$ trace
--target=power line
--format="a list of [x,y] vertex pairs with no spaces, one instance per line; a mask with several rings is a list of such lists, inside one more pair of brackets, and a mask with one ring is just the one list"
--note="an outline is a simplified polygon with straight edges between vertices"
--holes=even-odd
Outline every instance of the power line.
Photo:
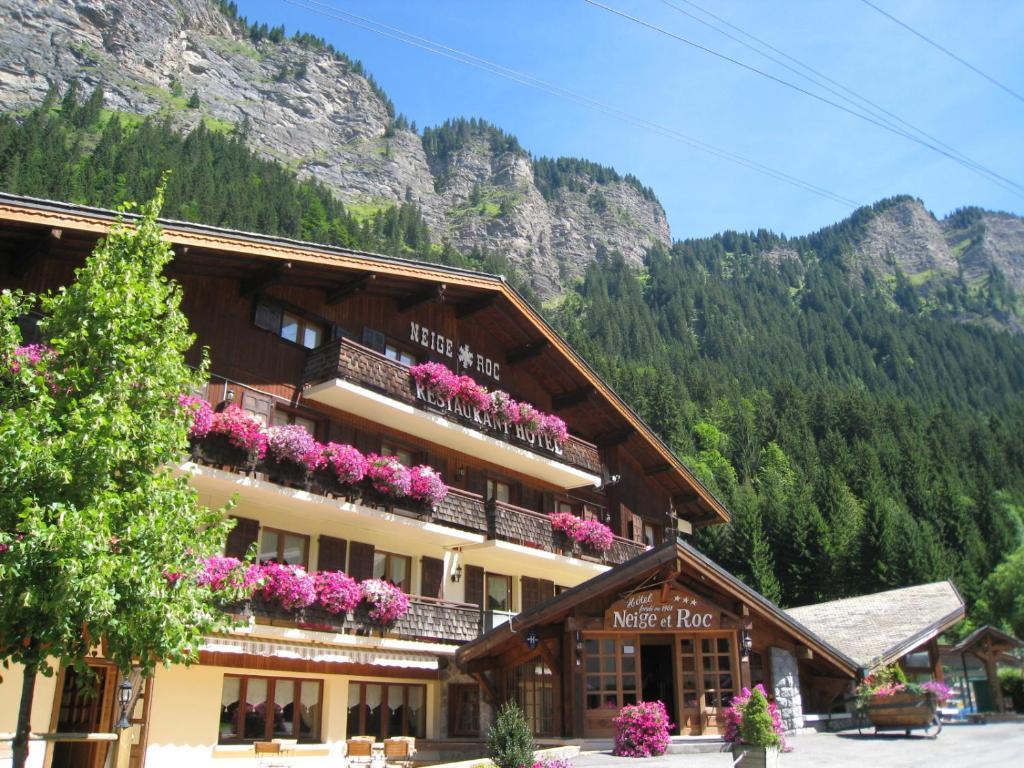
[[379,22],[351,13],[317,0],[280,0],[286,3],[398,41],[492,74],[576,103],[631,124],[681,142],[693,148],[731,162],[851,208],[861,207],[861,203],[804,180],[727,150],[687,135],[672,127],[642,118],[613,106],[574,92],[557,85],[451,47]]
[[937,42],[931,39],[904,22],[879,7],[868,0],[862,0],[862,2],[927,43],[939,50],[1017,99],[1024,102],[1023,96],[987,74]]
[[[992,172],[978,162],[941,140],[811,66],[689,0],[680,1],[789,61],[810,73],[813,77],[746,42],[740,38],[689,12],[669,0],[660,0],[663,4],[732,40],[822,88],[851,104],[861,103],[866,112],[894,126],[898,123],[950,151],[969,164],[987,173]],[[825,81],[836,88],[829,87],[815,78]]]
[[998,184],[1002,182],[1013,187],[1010,191],[1019,196],[1024,198],[1024,186],[995,172],[964,160],[938,146],[863,113],[850,108],[758,68],[696,42],[655,24],[594,0],[583,0],[585,3],[694,48],[772,81],[837,109],[930,149]]

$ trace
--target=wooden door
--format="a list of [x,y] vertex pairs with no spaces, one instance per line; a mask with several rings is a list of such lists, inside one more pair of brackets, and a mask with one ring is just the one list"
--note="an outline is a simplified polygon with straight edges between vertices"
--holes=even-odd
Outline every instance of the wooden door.
[[679,657],[678,691],[679,691],[678,717],[681,735],[720,734],[724,728],[724,712],[739,689],[739,665],[735,633],[717,634],[680,635],[677,641]]
[[[90,669],[94,675],[91,679],[83,677],[72,668],[66,668],[63,673],[57,715],[56,732],[66,734],[80,734],[112,731],[113,688],[117,678],[110,667],[96,665]],[[51,768],[102,768],[106,760],[109,742],[57,742],[54,746]]]
[[480,687],[475,684],[450,684],[449,689],[450,708],[449,713],[449,737],[474,737],[479,736],[480,706]]

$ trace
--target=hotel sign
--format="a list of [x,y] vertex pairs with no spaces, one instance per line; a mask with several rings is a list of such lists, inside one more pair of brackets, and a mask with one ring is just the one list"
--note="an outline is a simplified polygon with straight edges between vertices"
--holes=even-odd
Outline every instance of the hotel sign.
[[604,630],[662,631],[704,630],[721,628],[721,611],[712,604],[690,592],[679,588],[671,588],[666,592],[659,588],[632,594],[610,606],[604,616]]
[[500,363],[472,350],[468,343],[457,345],[455,340],[433,330],[422,324],[410,321],[410,341],[426,349],[454,360],[457,354],[460,371],[475,371],[496,381],[500,381]]

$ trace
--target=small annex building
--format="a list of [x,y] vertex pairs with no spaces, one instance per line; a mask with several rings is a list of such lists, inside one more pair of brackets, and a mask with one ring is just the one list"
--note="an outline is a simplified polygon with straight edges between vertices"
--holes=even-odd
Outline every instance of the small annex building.
[[475,678],[492,701],[514,699],[531,719],[545,703],[552,703],[546,730],[554,737],[603,738],[613,734],[612,720],[622,706],[641,700],[663,700],[681,735],[721,734],[725,706],[741,689],[761,682],[773,694],[788,729],[803,727],[802,689],[822,692],[819,696],[832,698],[848,690],[857,677],[860,665],[681,539],[664,544],[518,615],[512,621],[461,647],[454,657],[461,670]]

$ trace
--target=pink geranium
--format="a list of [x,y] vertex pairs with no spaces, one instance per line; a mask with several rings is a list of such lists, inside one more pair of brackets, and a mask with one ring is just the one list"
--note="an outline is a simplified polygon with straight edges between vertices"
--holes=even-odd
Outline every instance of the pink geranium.
[[278,603],[285,610],[295,610],[307,607],[316,601],[317,595],[313,578],[302,567],[295,565],[285,565],[274,563],[267,563],[260,566],[264,582],[259,592],[266,601]]
[[410,471],[394,457],[371,454],[368,458],[368,465],[366,476],[370,481],[373,488],[378,492],[393,498],[401,498],[409,495],[411,482]]
[[262,423],[234,404],[230,404],[222,411],[214,414],[209,434],[224,435],[232,445],[245,451],[259,459],[264,458],[267,448],[267,439]]
[[299,425],[284,425],[273,427],[266,431],[267,450],[270,456],[277,461],[307,466],[310,470],[314,469],[321,459],[322,447],[310,434],[305,428]]
[[664,755],[671,741],[669,731],[673,727],[664,704],[660,701],[645,702],[641,701],[634,705],[624,706],[617,717],[612,720],[615,730],[613,755],[629,757],[648,757]]
[[488,391],[469,376],[463,375],[458,377],[458,387],[455,396],[463,403],[473,408],[483,411],[488,411],[491,407],[491,399]]
[[560,418],[554,415],[548,414],[543,414],[540,418],[539,432],[543,435],[558,443],[564,443],[568,438],[568,430],[564,421]]
[[439,363],[428,362],[409,367],[409,371],[411,376],[422,386],[430,390],[442,400],[446,401],[451,399],[458,392],[460,384],[459,377],[445,366]]
[[178,400],[179,407],[183,410],[191,413],[192,419],[189,431],[189,437],[199,439],[205,437],[211,430],[214,418],[214,412],[209,402],[202,398],[194,395],[179,395]]
[[441,503],[447,495],[448,488],[437,471],[427,465],[420,465],[410,469],[410,485],[409,496],[415,500],[427,503],[432,507]]
[[338,481],[343,484],[353,485],[361,481],[366,474],[368,467],[368,461],[362,453],[351,445],[333,443],[329,443],[323,447],[321,458],[322,463],[333,472]]
[[518,412],[518,403],[506,392],[502,390],[497,390],[490,393],[491,401],[491,407],[490,411],[497,417],[505,421],[513,422]]
[[314,586],[317,604],[329,612],[336,614],[346,613],[355,609],[362,596],[361,589],[355,579],[340,571],[321,571],[313,574]]
[[237,558],[225,556],[212,556],[203,561],[203,567],[196,579],[199,585],[209,587],[212,591],[239,590],[249,593],[263,584],[263,573],[261,567],[244,563]]
[[361,587],[362,599],[366,603],[370,620],[382,626],[390,626],[407,613],[409,609],[409,600],[403,591],[391,583],[381,579],[369,579],[362,582]]
[[541,413],[529,403],[523,402],[519,402],[514,414],[513,423],[521,426],[531,431],[535,431],[539,428],[541,421]]
[[609,550],[614,542],[614,535],[609,527],[596,520],[583,520],[568,512],[551,513],[549,517],[553,529],[562,533],[568,538],[581,544],[602,552]]

